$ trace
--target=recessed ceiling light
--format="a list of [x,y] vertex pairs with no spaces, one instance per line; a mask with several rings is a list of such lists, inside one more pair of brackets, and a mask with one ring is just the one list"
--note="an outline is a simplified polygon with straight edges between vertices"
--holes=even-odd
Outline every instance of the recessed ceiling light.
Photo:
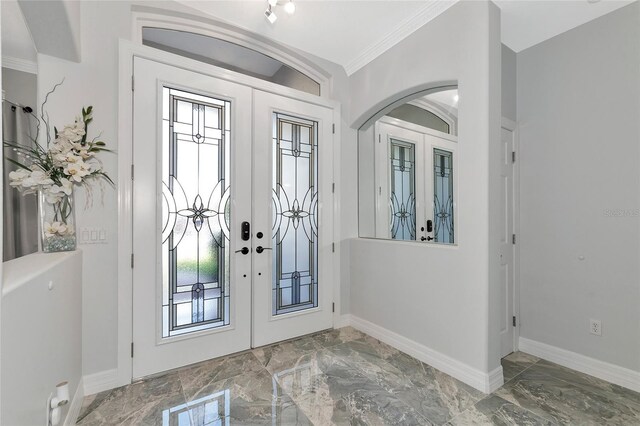
[[456,104],[459,100],[459,95],[457,94],[456,93],[453,97],[453,100]]

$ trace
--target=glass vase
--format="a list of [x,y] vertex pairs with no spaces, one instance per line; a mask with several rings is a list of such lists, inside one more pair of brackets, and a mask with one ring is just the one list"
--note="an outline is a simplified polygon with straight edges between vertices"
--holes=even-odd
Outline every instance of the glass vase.
[[73,192],[69,195],[64,194],[56,196],[51,196],[45,191],[39,191],[39,206],[40,226],[42,249],[45,252],[53,252],[72,251],[76,249],[76,235],[75,222],[74,201]]

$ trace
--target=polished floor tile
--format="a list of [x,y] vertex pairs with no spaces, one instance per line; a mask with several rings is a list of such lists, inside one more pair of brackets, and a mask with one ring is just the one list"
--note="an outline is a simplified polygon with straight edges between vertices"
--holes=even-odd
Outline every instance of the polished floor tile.
[[123,387],[86,397],[78,421],[79,425],[171,425],[180,426],[247,425],[501,425],[640,425],[640,394],[520,352],[513,353],[502,360],[506,384],[492,395],[486,395],[422,362],[353,328],[348,327],[315,334],[190,366]]

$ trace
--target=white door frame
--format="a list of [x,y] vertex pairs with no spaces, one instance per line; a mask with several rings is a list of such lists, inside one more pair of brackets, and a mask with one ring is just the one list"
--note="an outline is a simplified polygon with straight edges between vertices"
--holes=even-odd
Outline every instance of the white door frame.
[[516,122],[505,117],[501,118],[501,128],[511,131],[513,136],[513,150],[516,156],[516,160],[513,164],[513,232],[516,236],[516,244],[514,245],[513,260],[513,266],[514,270],[513,275],[513,314],[516,318],[516,325],[514,328],[514,334],[513,351],[519,350],[520,324],[520,242],[518,238],[520,235],[520,197],[519,156],[520,152],[519,147],[519,128]]
[[[118,258],[118,317],[117,321],[118,333],[117,366],[114,378],[105,383],[104,390],[132,383],[132,360],[133,296],[132,292],[133,278],[132,270],[133,232],[132,200],[133,190],[132,170],[133,158],[133,60],[134,56],[209,75],[216,78],[242,84],[253,88],[310,103],[332,108],[334,123],[341,123],[341,110],[339,102],[324,97],[320,97],[207,64],[184,57],[137,44],[121,39],[119,45],[118,134]],[[333,241],[340,243],[340,140],[340,125],[335,126],[333,157],[333,181],[335,185],[333,205]],[[340,291],[340,244],[336,244],[332,259],[332,265],[334,285],[333,294],[335,309],[333,316],[333,325],[338,325],[341,310]]]

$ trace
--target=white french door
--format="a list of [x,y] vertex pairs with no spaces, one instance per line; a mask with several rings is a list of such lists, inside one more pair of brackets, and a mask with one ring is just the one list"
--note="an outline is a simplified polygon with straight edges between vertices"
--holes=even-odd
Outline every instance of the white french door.
[[332,174],[323,170],[320,166],[332,164],[332,132],[332,109],[258,91],[254,91],[254,205],[253,214],[255,230],[253,272],[254,292],[253,343],[255,347],[332,327],[332,307],[331,262],[322,260],[331,259],[332,213]]
[[332,136],[329,132],[333,109],[266,93],[207,75],[135,57],[134,128],[133,245],[135,264],[133,271],[133,379],[331,327],[332,286],[329,281],[331,220],[331,169],[327,172],[320,165],[330,165]]

